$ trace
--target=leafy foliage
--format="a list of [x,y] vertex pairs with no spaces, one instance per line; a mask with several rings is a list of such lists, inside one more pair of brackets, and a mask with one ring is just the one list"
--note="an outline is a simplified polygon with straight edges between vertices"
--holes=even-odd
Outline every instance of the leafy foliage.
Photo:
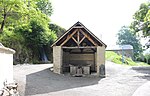
[[26,46],[25,45],[25,40],[21,34],[19,33],[14,32],[12,26],[10,29],[10,27],[6,29],[4,29],[4,31],[0,36],[0,42],[1,42],[7,47],[11,47],[9,48],[15,49],[16,53],[15,55],[14,53],[14,61],[15,65],[17,63],[24,63],[24,61],[28,58],[30,58],[31,54],[31,50]]
[[45,54],[44,46],[51,45],[57,37],[55,33],[48,28],[48,23],[45,22],[45,23],[35,19],[30,19],[30,20],[29,24],[28,24],[21,26],[17,26],[19,27],[15,29],[15,33],[16,32],[21,34],[25,40],[24,44],[29,47],[32,51],[32,55],[31,59],[34,60],[34,63],[38,63],[38,60],[43,60],[42,58],[44,57],[41,55]]
[[48,0],[1,0],[0,3],[0,33],[1,31],[0,38],[0,42],[5,45],[4,46],[12,48],[16,50],[16,54],[14,56],[14,63],[39,63],[39,61],[46,60],[51,60],[52,51],[50,47],[50,46],[57,38],[57,32],[53,31],[54,30],[58,30],[54,28],[51,30],[49,27],[50,20],[49,17],[52,13],[52,9],[51,2]]
[[134,57],[135,59],[141,54],[142,50],[142,46],[139,41],[130,29],[129,27],[123,26],[119,32],[118,35],[118,39],[117,44],[122,45],[132,45],[134,49]]
[[49,17],[52,13],[52,6],[50,1],[48,0],[29,0],[31,1],[27,0],[1,0],[0,3],[0,23],[1,21],[0,26],[1,24],[0,32],[2,32],[5,25],[6,26],[11,26],[9,25],[14,26],[12,25],[16,26],[16,24],[28,23],[29,21],[29,19],[37,17],[35,18],[38,20],[42,19],[44,18],[48,20],[49,20],[48,15]]
[[27,42],[29,46],[36,46],[34,47],[46,45],[49,43],[51,43],[57,38],[56,35],[47,27],[49,26],[44,25],[46,24],[41,23],[36,20],[32,19],[34,20],[31,20],[28,26],[30,26],[29,29],[25,29],[24,31],[24,28],[20,29],[19,30],[24,37],[25,37],[26,41]]
[[139,10],[136,11],[133,17],[134,21],[132,22],[130,28],[131,26],[132,31],[133,29],[135,33],[140,32],[138,31],[142,31],[144,36],[150,36],[150,2],[146,2],[148,3],[142,3],[140,6]]
[[49,28],[56,33],[56,34],[59,38],[64,32],[65,34],[66,29],[63,28],[55,24],[49,24]]
[[146,63],[150,64],[150,54],[145,54]]
[[121,64],[125,64],[131,66],[150,66],[148,64],[141,62],[135,62],[130,58],[125,58],[125,59],[124,63],[122,63],[122,56],[117,54],[117,53],[110,51],[106,51],[106,60],[111,61],[117,64]]
[[117,53],[110,51],[106,51],[106,59],[109,61],[111,61],[118,64],[122,64],[122,56],[117,54]]
[[2,32],[4,28],[5,24],[7,26],[14,25],[20,22],[20,19],[23,18],[24,15],[28,14],[27,5],[22,1],[24,0],[1,0],[0,3],[0,23],[1,21],[0,26],[1,24],[0,32]]
[[40,10],[45,14],[49,16],[51,16],[51,15],[53,11],[51,2],[48,0],[38,0],[36,4],[39,10]]
[[150,64],[150,48],[149,48],[147,49],[143,52],[143,55],[146,63]]

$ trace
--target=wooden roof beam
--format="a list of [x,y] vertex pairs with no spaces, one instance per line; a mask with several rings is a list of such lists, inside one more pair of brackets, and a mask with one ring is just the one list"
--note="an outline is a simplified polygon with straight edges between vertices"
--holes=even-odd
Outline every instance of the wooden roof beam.
[[86,37],[85,36],[80,40],[79,44],[83,43],[82,42]]
[[85,33],[80,29],[79,29],[82,34],[94,45],[97,46],[97,44]]
[[73,36],[72,38],[79,47],[79,42],[77,41],[76,40]]
[[71,27],[74,28],[85,28],[82,26],[73,26],[75,27]]
[[95,46],[82,46],[78,47],[80,46],[72,47],[68,47],[64,46],[61,48],[68,49],[91,49],[98,48]]
[[72,38],[72,36],[77,32],[75,31],[79,31],[77,30],[78,29],[74,30],[74,32],[66,37],[68,38],[59,46],[63,46],[68,40]]
[[80,34],[78,30],[77,35],[77,40],[79,44],[80,38]]

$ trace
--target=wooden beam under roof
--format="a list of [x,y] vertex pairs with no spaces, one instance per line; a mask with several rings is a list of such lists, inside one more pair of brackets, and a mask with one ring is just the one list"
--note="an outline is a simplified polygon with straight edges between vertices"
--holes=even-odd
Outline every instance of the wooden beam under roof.
[[85,36],[80,40],[79,44],[83,42],[82,41],[86,38]]
[[[65,38],[64,42],[65,40],[64,44],[62,44],[63,42],[62,38],[67,37],[65,36],[69,34],[71,30],[78,29],[82,29],[80,30],[84,29],[90,36],[88,36],[92,39],[93,38],[94,38],[94,42],[93,43],[95,42],[98,47],[100,43],[102,47],[104,45],[106,49],[107,45],[105,44],[98,38],[89,30],[80,22],[78,22],[71,27],[59,38],[50,46],[53,47],[54,45],[55,47],[58,42],[59,42],[60,42],[59,44],[57,46],[61,46],[64,45],[67,41],[66,39],[68,38]],[[89,41],[92,43],[92,40]],[[61,43],[60,41],[61,40],[62,41]],[[81,42],[81,37],[80,40]],[[96,43],[95,41],[96,39]],[[95,45],[94,43],[93,45]],[[80,31],[80,33],[81,33],[81,32]],[[92,35],[92,38],[91,37]]]
[[96,52],[70,52],[70,54],[94,54]]
[[80,34],[78,30],[77,35],[77,39],[79,45],[80,39]]
[[74,31],[74,32],[66,37],[68,38],[59,46],[63,46],[71,37],[72,39],[72,37],[76,32],[77,31],[79,30],[77,29],[75,30]]
[[78,40],[77,42],[76,39],[73,37],[71,37],[76,43],[78,46],[79,46]]
[[97,45],[86,33],[80,29],[78,30],[90,41],[93,45],[97,46]]
[[96,46],[81,46],[69,47],[64,46],[61,48],[66,49],[86,49],[97,48]]
[[82,26],[74,26],[71,28],[85,28]]

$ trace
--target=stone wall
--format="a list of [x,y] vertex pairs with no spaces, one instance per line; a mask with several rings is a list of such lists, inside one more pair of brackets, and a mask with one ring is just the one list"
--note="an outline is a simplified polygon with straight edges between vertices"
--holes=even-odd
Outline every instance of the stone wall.
[[71,54],[68,52],[63,52],[63,67],[64,71],[70,72],[69,71],[69,64],[87,64],[91,65],[91,71],[95,71],[95,61],[94,58],[95,60],[95,55],[91,53],[92,54],[81,54],[83,53],[79,54]]
[[62,59],[63,53],[61,47],[62,46],[54,46],[53,49],[53,62],[54,66],[53,66],[55,74],[56,73],[61,74],[62,72]]
[[70,54],[70,63],[76,63],[74,64],[78,63],[91,65],[91,69],[93,72],[95,68],[94,67],[95,63],[94,62],[94,54]]
[[98,46],[97,49],[96,57],[96,61],[97,65],[96,63],[97,69],[97,75],[103,77],[105,77],[105,47],[104,46],[100,47],[102,46]]
[[64,51],[61,47],[62,46],[53,46],[53,56],[54,72],[60,74],[66,72],[70,72],[70,65],[68,64],[73,64],[75,66],[76,63],[77,65],[77,66],[81,64],[82,65],[86,64],[91,66],[90,69],[91,73],[92,71],[97,72],[97,76],[101,76],[104,77],[105,75],[105,46],[97,46],[97,49],[95,53],[89,53],[87,52],[83,53],[75,52],[69,53],[68,51]]
[[126,57],[133,59],[133,50],[122,50],[124,51],[120,50],[114,50],[114,52],[120,55],[122,55],[122,54]]

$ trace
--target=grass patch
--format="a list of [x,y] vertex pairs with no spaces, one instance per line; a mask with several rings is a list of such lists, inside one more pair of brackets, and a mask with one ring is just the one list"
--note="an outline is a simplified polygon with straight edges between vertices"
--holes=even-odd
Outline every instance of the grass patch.
[[131,66],[150,66],[149,64],[142,62],[136,62],[134,61],[130,58],[124,57],[124,63],[122,63],[122,56],[117,54],[117,53],[110,51],[106,51],[106,55],[104,56],[106,56],[106,60],[113,62],[117,64],[125,64]]

